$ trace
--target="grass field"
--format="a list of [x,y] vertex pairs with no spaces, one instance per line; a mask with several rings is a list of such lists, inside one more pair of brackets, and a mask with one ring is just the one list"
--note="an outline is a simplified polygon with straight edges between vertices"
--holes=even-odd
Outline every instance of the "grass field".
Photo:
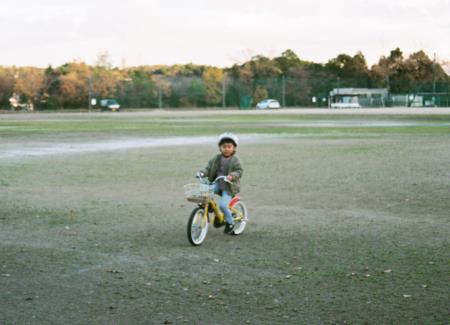
[[[353,115],[284,113],[275,114],[150,113],[0,115],[0,324],[362,324],[447,324],[450,318],[450,115]],[[245,168],[242,196],[248,206],[251,220],[242,236],[231,237],[213,228],[202,247],[191,247],[186,236],[187,218],[194,205],[185,200],[181,186],[194,181],[193,176],[217,150],[212,137],[231,129],[243,138],[239,153]]]

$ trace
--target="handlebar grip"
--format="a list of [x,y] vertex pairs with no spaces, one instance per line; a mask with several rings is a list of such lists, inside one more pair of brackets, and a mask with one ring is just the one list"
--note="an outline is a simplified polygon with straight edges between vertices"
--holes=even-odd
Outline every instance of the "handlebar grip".
[[220,176],[216,178],[213,183],[214,183],[220,180],[221,179],[222,179],[226,182],[230,184],[233,182],[229,181],[227,177],[225,176]]

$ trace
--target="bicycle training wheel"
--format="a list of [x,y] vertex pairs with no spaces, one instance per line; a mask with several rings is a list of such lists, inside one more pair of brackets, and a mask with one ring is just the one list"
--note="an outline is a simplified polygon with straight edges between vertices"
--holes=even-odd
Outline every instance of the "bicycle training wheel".
[[209,223],[207,218],[204,218],[205,211],[203,207],[199,207],[194,209],[191,214],[188,221],[187,228],[187,234],[189,241],[192,245],[197,246],[201,245],[205,239],[208,231],[208,227]]
[[[245,205],[242,201],[240,201],[236,203],[234,207],[239,213],[242,217],[242,219],[238,221],[235,221],[235,225],[234,227],[233,234],[238,235],[242,234],[245,228],[248,221],[248,214],[247,209]],[[238,216],[234,215],[235,219]]]

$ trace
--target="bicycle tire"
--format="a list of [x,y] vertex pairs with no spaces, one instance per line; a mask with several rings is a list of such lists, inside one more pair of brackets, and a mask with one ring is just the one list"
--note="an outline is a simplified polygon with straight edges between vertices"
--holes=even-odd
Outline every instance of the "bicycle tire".
[[236,203],[234,207],[236,210],[240,210],[243,215],[243,219],[240,221],[236,221],[235,224],[232,234],[237,235],[238,235],[242,234],[245,228],[248,221],[248,212],[245,204],[241,201],[240,201]]
[[[193,246],[197,246],[201,245],[204,241],[206,237],[208,231],[208,227],[209,223],[207,220],[202,227],[202,220],[204,216],[205,211],[203,207],[197,207],[192,211],[188,220],[187,229],[187,236],[189,241]],[[198,230],[198,224],[197,217],[200,217],[200,233],[197,234]]]

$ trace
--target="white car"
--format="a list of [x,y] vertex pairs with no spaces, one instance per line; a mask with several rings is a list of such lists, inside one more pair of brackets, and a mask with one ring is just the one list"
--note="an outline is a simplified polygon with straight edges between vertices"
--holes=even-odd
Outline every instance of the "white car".
[[282,107],[278,101],[279,100],[272,99],[267,99],[260,102],[256,105],[256,109],[278,109]]

